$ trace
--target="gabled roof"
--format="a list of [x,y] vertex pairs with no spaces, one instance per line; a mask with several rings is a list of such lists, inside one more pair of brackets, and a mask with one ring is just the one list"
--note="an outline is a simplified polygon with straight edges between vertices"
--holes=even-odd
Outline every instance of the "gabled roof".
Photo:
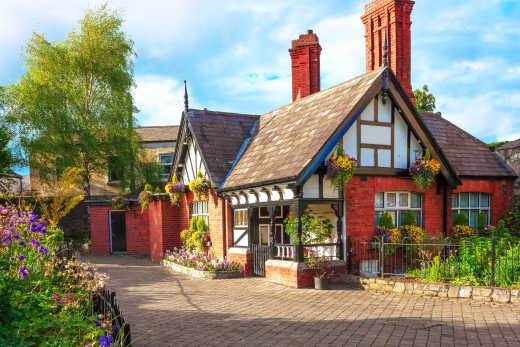
[[167,142],[176,141],[178,134],[179,126],[175,125],[176,126],[150,126],[136,127],[135,129],[137,133],[138,133],[140,137],[142,142]]
[[505,150],[509,149],[520,148],[520,139],[516,139],[518,140],[510,141],[508,142],[503,144],[496,148],[496,150]]
[[218,186],[222,183],[233,164],[245,140],[248,136],[252,127],[259,117],[258,115],[231,113],[216,111],[193,109],[189,109],[186,118],[188,127],[201,154],[209,176],[213,183]]
[[422,112],[421,114],[423,121],[436,140],[445,155],[459,176],[494,177],[507,177],[516,176],[510,167],[495,153],[490,150],[488,145],[479,140],[447,120],[436,114],[427,112]]
[[348,81],[298,100],[261,116],[258,123],[251,141],[226,180],[223,189],[246,186],[253,184],[259,185],[272,182],[295,179],[311,162],[314,157],[320,152],[330,138],[344,126],[356,113],[361,111],[370,98],[381,90],[384,68],[363,75]]

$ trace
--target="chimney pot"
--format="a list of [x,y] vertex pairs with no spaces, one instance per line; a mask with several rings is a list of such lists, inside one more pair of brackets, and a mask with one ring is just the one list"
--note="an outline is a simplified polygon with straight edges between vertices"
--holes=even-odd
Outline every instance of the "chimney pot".
[[321,48],[318,37],[310,28],[296,40],[293,40],[289,51],[291,59],[292,81],[292,100],[303,98],[320,90],[320,60]]

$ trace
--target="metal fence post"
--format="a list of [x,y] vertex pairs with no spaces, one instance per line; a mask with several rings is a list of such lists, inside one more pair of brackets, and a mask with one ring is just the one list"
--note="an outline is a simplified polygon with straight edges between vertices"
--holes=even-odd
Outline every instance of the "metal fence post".
[[380,277],[383,278],[384,278],[384,238],[381,238],[380,241]]
[[348,236],[347,237],[347,270],[350,275],[352,272],[352,246],[351,239],[350,235]]
[[496,242],[494,237],[492,237],[491,240],[492,246],[492,250],[491,275],[491,286],[495,286],[495,271],[496,253]]

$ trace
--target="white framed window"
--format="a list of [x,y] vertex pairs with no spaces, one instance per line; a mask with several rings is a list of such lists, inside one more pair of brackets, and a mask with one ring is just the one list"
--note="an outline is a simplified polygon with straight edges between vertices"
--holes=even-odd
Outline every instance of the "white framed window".
[[209,216],[208,205],[208,201],[199,201],[191,203],[191,217],[195,217],[198,219],[199,217],[203,217],[208,225],[209,227]]
[[163,168],[163,175],[169,175],[173,161],[174,154],[170,152],[171,153],[159,153],[159,162],[160,164]]
[[397,227],[401,226],[408,211],[413,211],[418,226],[422,227],[422,195],[414,192],[402,192],[396,191],[394,192],[379,192],[375,194],[375,225],[377,226],[381,217],[384,213],[388,213],[392,218],[394,225]]
[[234,212],[234,227],[248,227],[248,209],[235,209]]
[[452,194],[452,223],[453,223],[457,214],[462,213],[468,217],[469,226],[474,229],[477,229],[478,221],[478,217],[480,213],[485,213],[487,217],[487,224],[490,224],[490,203],[491,198],[489,194],[480,192],[463,192],[463,193]]

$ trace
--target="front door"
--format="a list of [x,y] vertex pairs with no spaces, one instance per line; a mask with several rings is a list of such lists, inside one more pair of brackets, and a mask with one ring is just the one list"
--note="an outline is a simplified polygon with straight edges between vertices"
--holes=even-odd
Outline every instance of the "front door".
[[111,252],[126,252],[126,238],[125,215],[125,211],[110,211],[110,221],[111,243]]

